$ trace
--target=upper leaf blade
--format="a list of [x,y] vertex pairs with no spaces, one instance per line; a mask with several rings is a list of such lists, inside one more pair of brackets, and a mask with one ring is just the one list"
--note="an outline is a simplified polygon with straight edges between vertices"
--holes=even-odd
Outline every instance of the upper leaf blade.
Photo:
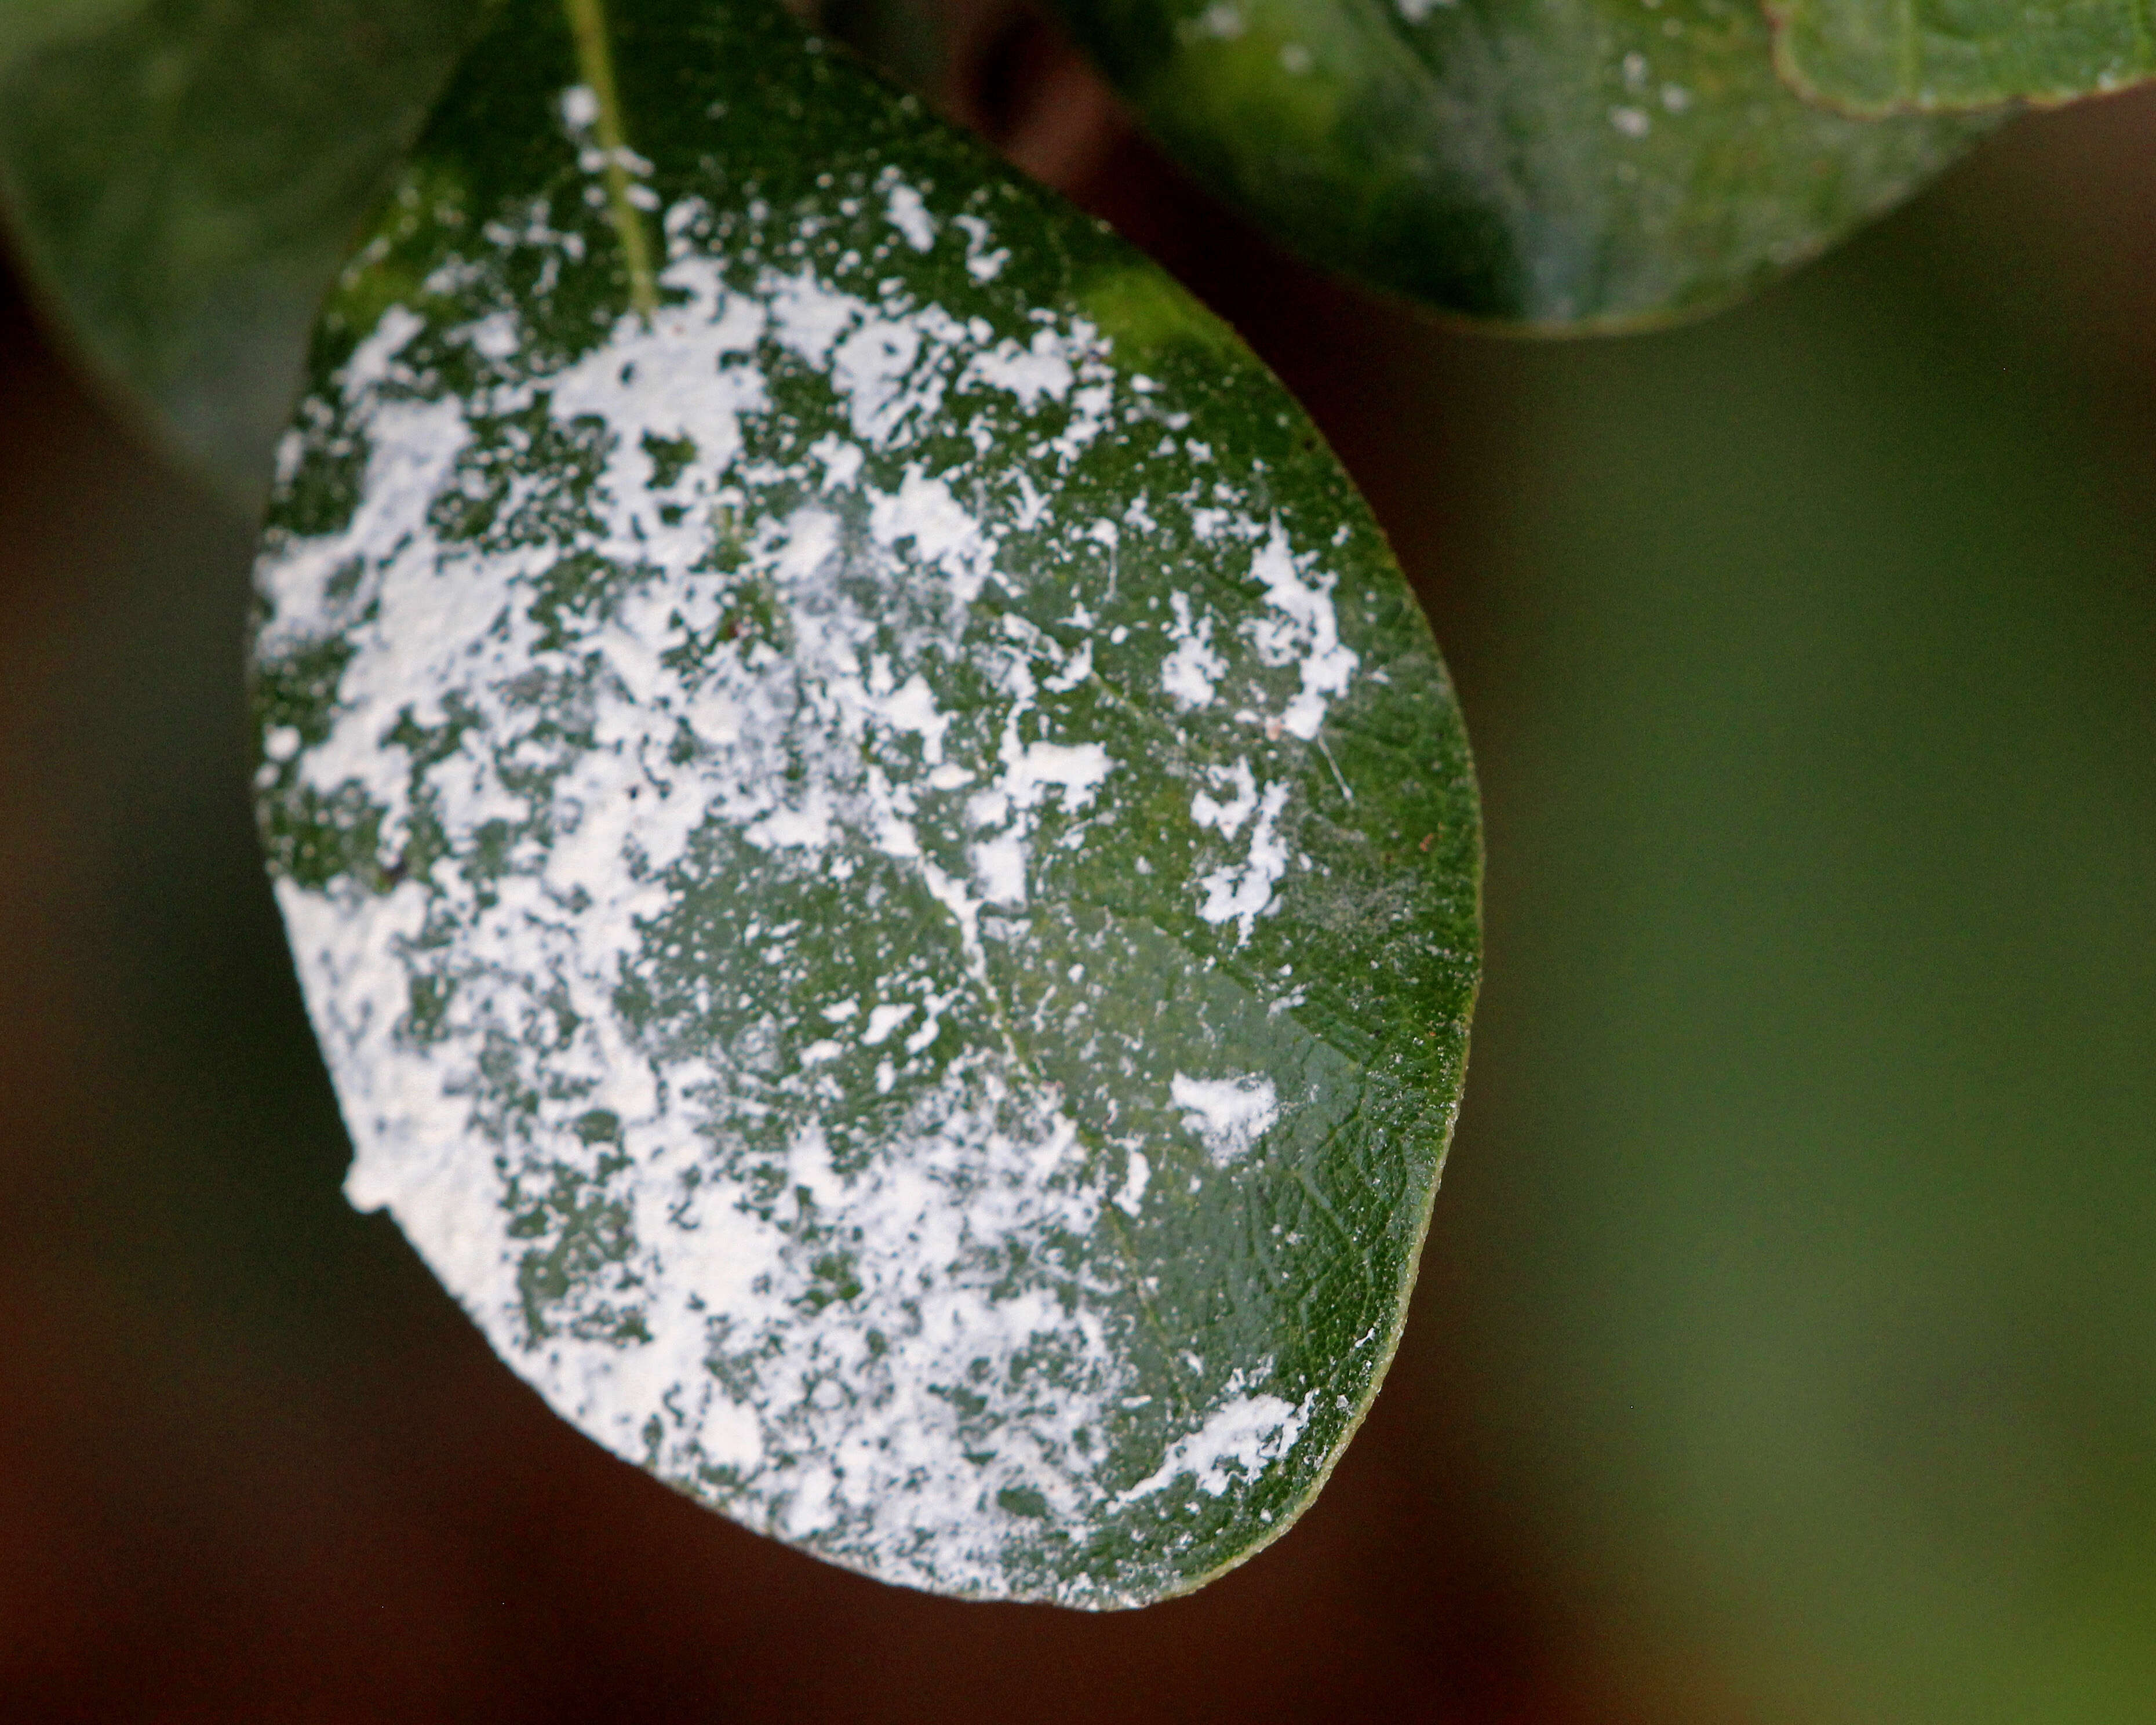
[[1058,9],[1163,145],[1217,192],[1310,260],[1470,318],[1559,331],[1630,327],[1707,311],[1753,290],[1909,193],[1979,136],[1989,121],[1904,120],[1870,125],[1804,104],[1776,78],[1768,25],[1753,6],[1717,0],[1056,0]]
[[1790,84],[1809,97],[1859,116],[1962,111],[2019,100],[2048,105],[2118,90],[2156,75],[2156,23],[2144,0],[1774,0],[1777,59]]
[[388,1209],[509,1363],[598,1441],[748,1525],[882,1579],[968,1596],[1131,1606],[1197,1585],[1275,1538],[1312,1498],[1367,1406],[1394,1348],[1459,1093],[1478,959],[1480,833],[1465,733],[1428,630],[1368,512],[1293,402],[1230,334],[1142,257],[757,3],[614,5],[603,78],[550,4],[519,2],[465,66],[327,313],[264,542],[256,665],[262,824],[305,988],[354,1139],[353,1200]]
[[92,370],[231,495],[258,503],[268,480],[270,450],[291,413],[319,301],[472,31],[485,0],[55,0],[22,15],[0,42],[0,194],[31,275]]

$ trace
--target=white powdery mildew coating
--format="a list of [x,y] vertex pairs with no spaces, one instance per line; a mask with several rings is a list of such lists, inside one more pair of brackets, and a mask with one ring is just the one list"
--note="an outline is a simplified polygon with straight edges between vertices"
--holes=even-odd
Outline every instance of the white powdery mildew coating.
[[1288,733],[1307,742],[1316,738],[1330,701],[1346,691],[1358,665],[1358,655],[1339,641],[1331,577],[1307,578],[1296,562],[1280,522],[1271,522],[1266,542],[1254,560],[1251,574],[1264,585],[1276,614],[1254,620],[1247,628],[1261,661],[1271,666],[1297,666],[1301,687],[1281,717],[1281,724]]
[[1286,872],[1291,860],[1286,845],[1276,830],[1279,816],[1285,805],[1288,787],[1277,783],[1265,790],[1260,801],[1245,864],[1228,866],[1205,875],[1200,882],[1206,896],[1199,912],[1206,921],[1217,923],[1235,920],[1241,939],[1247,940],[1257,917],[1271,907],[1276,886]]
[[1297,1405],[1276,1395],[1244,1393],[1247,1383],[1263,1383],[1270,1363],[1255,1371],[1231,1377],[1225,1397],[1197,1430],[1174,1443],[1157,1471],[1122,1494],[1122,1502],[1129,1502],[1147,1497],[1186,1477],[1194,1478],[1199,1490],[1218,1497],[1240,1479],[1254,1479],[1262,1467],[1291,1450],[1310,1417],[1310,1399]]
[[1183,1110],[1191,1129],[1218,1163],[1227,1164],[1248,1153],[1279,1117],[1280,1105],[1276,1086],[1261,1074],[1232,1079],[1199,1079],[1178,1072],[1170,1081],[1170,1096],[1177,1106]]
[[[953,391],[991,389],[1060,415],[1047,448],[1067,464],[1101,433],[1116,388],[1101,337],[1076,321],[1001,341],[934,307],[872,304],[798,270],[737,292],[684,238],[697,213],[675,210],[666,306],[549,377],[504,372],[470,400],[429,393],[403,356],[424,326],[401,306],[386,314],[338,380],[346,415],[370,451],[356,511],[341,531],[285,543],[258,574],[271,615],[263,657],[340,634],[354,647],[326,741],[272,737],[264,784],[295,757],[301,785],[378,806],[384,856],[429,820],[452,859],[501,850],[489,871],[444,864],[385,891],[278,885],[308,998],[356,1142],[347,1193],[361,1209],[387,1207],[502,1352],[562,1412],[613,1450],[787,1537],[893,1580],[1002,1594],[1044,1526],[1080,1522],[1188,1475],[1214,1496],[1292,1446],[1304,1414],[1239,1376],[1140,1487],[1117,1495],[1096,1480],[1109,1406],[1131,1386],[1120,1338],[1088,1294],[1084,1254],[1108,1189],[1135,1218],[1151,1174],[1145,1154],[1091,1176],[1060,1096],[992,1045],[935,1053],[945,1020],[988,997],[981,916],[1026,905],[1034,833],[1045,809],[1075,819],[1111,792],[1119,764],[1101,744],[1043,737],[1038,697],[1090,675],[1091,643],[1065,650],[1014,616],[999,644],[963,648],[1004,706],[997,733],[957,759],[932,675],[953,664],[1004,529],[916,463],[887,490],[862,486],[863,452],[903,456]],[[961,957],[947,987],[892,960],[886,996],[794,1001],[816,1034],[775,1068],[787,1024],[758,1022],[724,1045],[655,1045],[619,1004],[619,990],[654,974],[654,932],[719,832],[806,876],[846,880],[869,859],[909,870],[949,916]],[[785,641],[684,656],[682,643],[716,638],[730,587],[694,578],[747,502],[744,421],[773,405],[759,354],[774,347],[826,377],[846,427],[810,447],[821,495],[750,521],[735,549],[783,615]],[[479,431],[538,405],[555,427],[604,432],[577,524],[483,547],[444,532],[442,506],[476,494]],[[1308,741],[1357,666],[1338,639],[1327,580],[1292,557],[1281,527],[1242,522],[1270,608],[1244,629],[1260,664],[1299,667],[1299,689],[1266,724]],[[1245,853],[1198,881],[1199,916],[1249,935],[1292,859],[1277,827],[1288,791],[1239,763],[1193,817]],[[1280,1111],[1270,1081],[1175,1076],[1173,1099],[1217,1163],[1246,1155]],[[822,1068],[856,1048],[876,1051],[875,1090],[904,1104],[877,1153],[842,1156],[821,1123]],[[565,651],[536,598],[572,551],[624,572]],[[1228,666],[1178,593],[1166,684],[1185,705],[1209,704]],[[937,226],[911,187],[886,183],[886,217],[915,249],[937,244]],[[519,351],[515,317],[498,310],[449,338],[490,361]],[[748,926],[782,983],[799,927]],[[983,223],[960,218],[976,280],[1000,268]],[[542,506],[544,476],[520,475],[497,513]],[[439,983],[434,1021],[416,1021],[421,974]],[[423,768],[399,722],[436,739]],[[686,444],[686,467],[662,480],[665,448]],[[939,851],[924,822],[968,835]]]
[[1175,619],[1169,631],[1177,645],[1163,664],[1162,685],[1178,705],[1190,709],[1211,704],[1216,684],[1227,670],[1226,661],[1212,648],[1210,617],[1193,622],[1188,595],[1178,591],[1169,595]]

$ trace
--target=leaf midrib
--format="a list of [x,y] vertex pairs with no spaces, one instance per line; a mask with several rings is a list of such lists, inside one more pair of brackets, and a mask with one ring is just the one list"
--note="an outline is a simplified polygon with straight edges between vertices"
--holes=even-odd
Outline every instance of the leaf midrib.
[[574,42],[579,78],[593,93],[598,108],[594,129],[605,158],[604,173],[609,220],[622,249],[631,304],[646,323],[659,308],[649,239],[639,211],[630,198],[629,177],[624,157],[628,148],[616,82],[603,0],[563,0],[567,19]]

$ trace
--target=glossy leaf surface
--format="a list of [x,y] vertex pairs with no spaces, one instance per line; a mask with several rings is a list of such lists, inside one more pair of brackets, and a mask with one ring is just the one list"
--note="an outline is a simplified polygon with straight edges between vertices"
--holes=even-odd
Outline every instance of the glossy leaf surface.
[[1230,334],[1142,258],[762,5],[622,8],[579,59],[552,6],[514,4],[460,75],[318,335],[314,386],[286,445],[259,581],[259,813],[303,983],[354,1139],[353,1202],[389,1209],[508,1362],[588,1434],[694,1497],[819,1555],[890,1580],[967,1596],[1127,1606],[1192,1588],[1275,1538],[1317,1491],[1393,1352],[1458,1096],[1477,962],[1480,834],[1465,735],[1430,633],[1367,511],[1295,405]]
[[1867,124],[1804,104],[1776,78],[1768,25],[1754,6],[1732,0],[1056,0],[1062,15],[1163,145],[1214,189],[1308,259],[1471,318],[1560,331],[1632,326],[1709,309],[1757,287],[1912,191],[1979,135],[1982,121],[1914,120]]
[[2115,90],[2156,75],[2156,18],[2143,0],[1775,0],[1778,59],[1792,85],[1812,98],[1857,116],[1978,109],[2017,99],[2052,103]]
[[61,326],[97,374],[230,493],[259,501],[275,438],[290,417],[321,299],[454,62],[485,0],[37,0],[0,27],[0,187],[20,252]]

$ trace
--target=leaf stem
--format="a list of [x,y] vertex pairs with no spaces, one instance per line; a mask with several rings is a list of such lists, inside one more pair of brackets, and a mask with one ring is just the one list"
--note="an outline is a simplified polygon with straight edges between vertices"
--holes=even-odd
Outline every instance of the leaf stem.
[[623,251],[632,305],[647,322],[659,305],[648,234],[632,197],[625,159],[628,147],[624,133],[603,0],[563,0],[574,44],[580,79],[591,90],[597,103],[596,134],[604,157],[609,217]]

